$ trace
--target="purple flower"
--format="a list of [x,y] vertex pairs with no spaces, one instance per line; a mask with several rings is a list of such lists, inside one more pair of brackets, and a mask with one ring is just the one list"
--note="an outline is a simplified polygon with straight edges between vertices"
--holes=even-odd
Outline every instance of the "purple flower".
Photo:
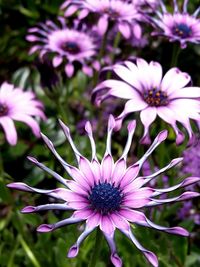
[[195,224],[200,225],[200,215],[197,209],[196,211],[192,204],[192,201],[186,201],[188,202],[184,202],[181,209],[179,209],[177,213],[177,217],[182,220],[186,219],[190,219],[190,220],[194,221]]
[[118,28],[119,32],[126,38],[131,37],[131,34],[135,34],[137,37],[137,31],[139,27],[135,20],[141,18],[134,4],[129,0],[66,0],[61,7],[61,9],[66,9],[64,15],[67,17],[72,15],[78,10],[80,10],[79,19],[83,19],[90,13],[97,14],[99,18],[98,23],[99,32],[103,35],[108,30],[109,22],[113,22]]
[[114,266],[118,267],[122,267],[122,262],[117,253],[114,238],[115,230],[119,229],[127,238],[131,240],[153,266],[158,267],[158,261],[156,256],[141,245],[135,237],[130,227],[130,223],[136,224],[163,231],[169,233],[188,237],[189,233],[181,227],[166,227],[158,225],[149,220],[140,209],[144,207],[151,207],[178,201],[186,200],[200,195],[199,193],[191,192],[185,192],[175,197],[161,199],[159,196],[199,181],[199,177],[189,177],[178,184],[164,189],[156,189],[145,185],[154,179],[163,172],[178,164],[183,158],[173,159],[169,164],[156,172],[147,176],[137,176],[143,164],[156,147],[167,138],[167,131],[163,131],[159,133],[152,144],[139,161],[128,167],[126,161],[128,152],[130,148],[136,124],[135,121],[131,121],[128,126],[128,135],[127,142],[120,158],[115,163],[111,153],[111,136],[116,123],[111,115],[109,119],[105,154],[101,162],[97,159],[95,142],[93,138],[93,134],[91,124],[87,121],[85,128],[91,144],[92,152],[92,157],[90,161],[83,156],[78,150],[72,140],[69,129],[67,126],[60,122],[62,128],[75,154],[77,160],[78,168],[70,165],[62,159],[55,149],[52,143],[46,136],[42,135],[45,143],[61,164],[72,179],[70,180],[65,179],[55,172],[36,160],[35,158],[29,157],[29,160],[52,176],[64,186],[51,190],[38,189],[19,182],[9,184],[8,187],[19,190],[43,194],[64,202],[62,203],[54,203],[37,206],[28,206],[22,209],[22,213],[32,213],[44,210],[56,210],[73,211],[72,216],[68,218],[53,224],[42,224],[37,229],[38,232],[50,232],[66,225],[77,223],[85,221],[85,229],[76,242],[69,250],[68,257],[74,257],[78,254],[80,245],[84,240],[95,228],[99,227],[107,241],[111,251],[111,260]]
[[160,2],[160,3],[162,11],[156,11],[157,17],[158,18],[150,18],[155,28],[155,32],[153,32],[153,35],[161,35],[166,37],[172,42],[176,41],[180,42],[181,48],[185,48],[187,46],[187,42],[190,42],[198,44],[200,43],[200,21],[197,17],[200,10],[200,6],[192,15],[188,14],[187,9],[188,0],[185,0],[183,6],[183,12],[179,11],[178,5],[176,0],[174,0],[174,10],[173,14],[169,13],[166,8],[162,0]]
[[137,59],[135,64],[129,61],[125,61],[124,63],[114,65],[112,68],[113,72],[122,80],[116,80],[112,79],[101,82],[93,91],[93,97],[97,105],[110,96],[114,96],[119,98],[128,100],[122,113],[116,118],[117,122],[117,126],[116,129],[120,128],[123,120],[129,113],[140,111],[140,117],[141,121],[144,126],[144,134],[141,141],[145,143],[149,143],[149,128],[158,115],[163,120],[172,126],[176,134],[176,141],[179,145],[184,139],[184,135],[177,126],[176,122],[179,122],[186,128],[191,142],[193,138],[193,133],[189,119],[192,119],[196,121],[200,121],[200,103],[199,99],[200,95],[200,87],[193,87],[189,86],[185,87],[191,80],[190,76],[186,73],[182,72],[177,68],[172,68],[163,76],[162,66],[157,62],[152,61],[148,64],[144,59]]
[[87,76],[92,76],[93,72],[91,65],[91,61],[95,61],[93,57],[97,54],[97,46],[95,43],[95,39],[92,33],[92,31],[86,28],[85,25],[82,25],[82,29],[79,29],[79,24],[75,22],[74,28],[67,27],[64,18],[58,17],[59,20],[62,26],[63,27],[59,27],[51,21],[46,21],[46,23],[40,23],[38,27],[36,27],[29,29],[29,35],[27,35],[26,39],[31,42],[38,43],[30,49],[30,54],[39,51],[40,53],[40,57],[42,57],[46,54],[53,54],[52,62],[54,67],[58,67],[62,62],[65,66],[65,71],[68,77],[71,77],[74,73],[74,63],[78,62],[82,66],[82,70]]
[[23,89],[18,88],[14,88],[14,85],[4,82],[0,88],[0,125],[4,131],[6,138],[10,145],[16,145],[17,141],[17,134],[15,126],[13,120],[23,122],[29,126],[32,130],[35,136],[40,137],[40,129],[37,121],[32,116],[37,116],[45,120],[45,116],[43,112],[43,105],[40,101],[36,100],[35,95],[31,92],[25,92],[21,90]]
[[200,143],[198,139],[197,142],[183,152],[183,167],[181,171],[181,174],[184,175],[193,174],[191,175],[196,175],[200,173]]

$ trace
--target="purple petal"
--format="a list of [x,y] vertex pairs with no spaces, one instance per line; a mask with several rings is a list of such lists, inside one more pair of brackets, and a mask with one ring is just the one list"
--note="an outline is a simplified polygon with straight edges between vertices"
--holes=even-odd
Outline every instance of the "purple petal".
[[54,226],[53,225],[43,224],[44,225],[40,225],[37,229],[37,231],[42,233],[45,232],[50,232],[54,230]]
[[[66,10],[64,14],[65,17],[69,17],[75,13],[77,11],[78,7],[76,5],[73,5],[69,6]],[[62,9],[65,8],[65,6],[63,7],[64,6],[61,7]]]
[[16,145],[17,141],[17,134],[15,126],[13,120],[9,117],[5,116],[0,118],[0,124],[2,127],[5,133],[6,137],[7,140],[9,144],[13,146]]
[[115,227],[119,229],[129,230],[130,226],[126,219],[121,216],[120,213],[114,213],[110,214],[110,217]]
[[108,234],[112,234],[114,232],[115,228],[109,216],[105,215],[101,215],[100,225],[100,229],[104,232]]
[[128,231],[122,231],[135,245],[144,255],[147,259],[154,267],[158,267],[158,260],[155,254],[150,251],[146,250],[138,241],[132,233],[130,229],[129,233]]
[[38,162],[36,158],[28,156],[27,158],[37,166],[46,172],[51,175],[57,180],[61,183],[66,186],[67,184],[66,182],[69,180],[65,179],[55,172],[44,165],[42,163]]
[[63,204],[56,203],[52,204],[48,204],[36,206],[28,206],[24,207],[21,211],[21,213],[33,213],[46,210],[72,210],[67,204]]
[[18,182],[14,183],[11,183],[7,185],[7,187],[18,190],[30,192],[34,192],[37,193],[50,195],[57,198],[57,196],[54,192],[55,188],[54,190],[45,190],[32,187],[31,187],[24,183]]
[[67,257],[69,258],[73,258],[76,257],[79,251],[80,246],[81,244],[85,239],[95,228],[86,229],[88,228],[86,228],[82,234],[81,234],[77,240],[77,242],[69,249]]
[[54,224],[44,224],[40,225],[37,229],[38,232],[50,232],[56,229],[64,226],[67,225],[81,222],[83,220],[72,217],[69,217],[71,218],[65,219]]
[[104,35],[107,30],[108,26],[108,20],[107,16],[101,16],[99,20],[97,25],[99,34],[102,35]]
[[66,75],[70,78],[73,76],[74,72],[74,67],[72,63],[68,63],[65,67],[65,71]]
[[109,234],[103,232],[104,235],[107,241],[110,248],[111,254],[110,258],[111,260],[111,261],[115,267],[122,267],[122,261],[118,255],[116,249],[116,245],[114,240],[114,236],[113,234],[109,235]]
[[94,175],[92,171],[92,167],[90,163],[86,158],[80,157],[79,163],[79,167],[80,171],[84,174],[84,178],[85,177],[87,181],[90,186],[93,186],[95,181]]
[[128,184],[132,182],[138,174],[139,170],[139,165],[135,164],[131,166],[126,170],[126,171],[120,182],[120,188],[122,189]]
[[114,165],[113,158],[109,155],[108,155],[104,157],[101,164],[102,174],[102,181],[105,182],[110,182],[112,172]]
[[142,139],[139,141],[144,144],[148,144],[150,143],[149,132],[149,128],[152,123],[153,123],[156,118],[157,114],[156,109],[156,107],[147,107],[147,108],[141,111],[140,115],[141,121],[144,127],[144,133]]
[[54,57],[52,62],[54,67],[57,67],[62,63],[63,59],[63,58],[59,56],[56,56]]
[[126,169],[126,162],[123,158],[121,159],[120,159],[115,163],[111,179],[112,183],[116,184],[120,184],[119,183]]
[[119,30],[126,39],[130,38],[131,34],[131,29],[129,24],[125,22],[120,22],[118,25]]

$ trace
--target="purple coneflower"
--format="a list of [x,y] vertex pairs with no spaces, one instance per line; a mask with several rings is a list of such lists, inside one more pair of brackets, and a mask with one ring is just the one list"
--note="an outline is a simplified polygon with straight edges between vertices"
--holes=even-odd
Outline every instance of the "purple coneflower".
[[183,10],[181,13],[179,10],[178,5],[176,0],[172,1],[174,2],[174,13],[172,14],[168,12],[162,0],[160,2],[162,12],[156,11],[157,17],[159,18],[153,18],[151,17],[150,19],[153,23],[156,29],[153,33],[153,35],[161,35],[167,37],[171,42],[176,41],[180,42],[181,48],[185,48],[188,42],[196,43],[200,43],[200,21],[197,17],[200,10],[200,6],[192,15],[188,14],[187,8],[188,0],[185,0],[183,4]]
[[70,165],[62,159],[56,151],[52,143],[46,136],[42,135],[45,143],[62,165],[72,179],[70,180],[65,179],[55,172],[36,160],[35,158],[29,157],[29,160],[48,173],[61,183],[64,187],[51,190],[38,189],[19,182],[9,184],[8,187],[14,189],[48,195],[56,199],[63,201],[63,203],[54,203],[37,206],[28,206],[22,209],[22,213],[32,213],[47,210],[73,210],[72,216],[68,218],[53,224],[42,224],[37,229],[38,232],[50,232],[67,225],[85,221],[85,229],[76,242],[69,250],[68,257],[75,257],[78,253],[81,244],[84,240],[95,228],[99,227],[108,243],[111,251],[111,260],[114,266],[118,267],[122,267],[122,262],[117,253],[114,238],[115,230],[119,229],[127,238],[131,240],[153,266],[158,266],[158,262],[157,258],[154,254],[143,247],[136,239],[131,229],[130,223],[136,224],[163,231],[169,233],[184,236],[188,236],[189,232],[181,227],[166,227],[158,225],[149,220],[139,208],[150,207],[188,199],[199,196],[199,193],[191,192],[185,192],[178,196],[170,198],[164,199],[159,198],[162,194],[170,192],[196,182],[200,180],[198,177],[189,177],[176,185],[162,189],[156,189],[145,185],[163,172],[178,164],[183,158],[173,159],[169,164],[156,172],[147,176],[138,176],[139,171],[147,158],[159,144],[165,140],[167,136],[166,130],[159,133],[150,147],[138,162],[128,167],[126,163],[127,155],[131,145],[136,124],[135,121],[131,121],[128,126],[128,138],[123,152],[120,158],[114,162],[111,152],[111,137],[115,124],[114,118],[110,115],[108,126],[106,149],[104,156],[101,162],[97,159],[95,142],[93,136],[91,124],[87,121],[85,128],[91,144],[92,152],[92,157],[90,161],[83,156],[78,150],[72,140],[69,129],[67,126],[60,122],[62,128],[75,154],[79,168]]
[[140,18],[140,16],[134,4],[129,0],[66,0],[61,7],[61,9],[66,9],[64,14],[66,17],[70,16],[78,10],[80,10],[79,19],[85,18],[89,13],[93,13],[99,15],[98,26],[99,30],[103,36],[107,30],[109,25],[109,21],[113,22],[117,26],[119,31],[125,38],[130,38],[132,33],[137,36],[137,30],[140,31],[138,23],[135,21]]
[[193,141],[193,133],[189,119],[192,119],[196,121],[200,121],[200,103],[199,99],[200,95],[200,87],[193,87],[189,86],[185,87],[191,80],[190,76],[186,73],[182,72],[177,68],[172,68],[163,76],[162,66],[157,62],[152,61],[148,64],[145,60],[138,58],[135,64],[129,61],[125,61],[124,64],[117,64],[112,67],[113,72],[122,80],[110,79],[102,82],[94,89],[93,96],[97,105],[110,96],[112,96],[128,100],[122,113],[116,118],[117,122],[117,128],[120,128],[123,120],[129,113],[140,111],[140,117],[141,121],[144,126],[144,134],[141,141],[145,143],[149,143],[149,128],[158,115],[163,120],[172,126],[176,134],[176,141],[179,145],[184,139],[184,134],[179,129],[176,122],[180,122],[186,129],[189,135],[190,141]]
[[14,88],[14,85],[4,82],[0,88],[0,125],[3,129],[5,133],[6,138],[10,145],[16,145],[17,141],[17,134],[15,126],[13,120],[23,122],[29,126],[32,130],[35,136],[40,137],[40,129],[37,121],[32,117],[35,116],[45,119],[45,116],[43,112],[43,105],[40,101],[36,100],[34,93],[30,92],[25,92],[21,90],[23,89],[18,88]]
[[65,66],[65,71],[68,77],[71,77],[74,73],[74,63],[78,62],[78,63],[82,65],[82,70],[87,76],[92,76],[93,72],[91,64],[94,60],[93,56],[95,56],[97,52],[97,47],[95,43],[95,39],[93,35],[91,30],[87,29],[84,24],[80,30],[79,28],[79,24],[75,22],[74,28],[69,28],[66,24],[64,18],[58,17],[59,20],[62,26],[62,27],[57,26],[56,24],[48,20],[45,24],[41,23],[36,27],[29,29],[29,35],[27,35],[26,39],[31,42],[38,43],[31,48],[30,53],[31,54],[37,51],[41,52],[40,53],[40,57],[42,57],[46,54],[54,54],[52,61],[54,67],[57,67],[63,63]]

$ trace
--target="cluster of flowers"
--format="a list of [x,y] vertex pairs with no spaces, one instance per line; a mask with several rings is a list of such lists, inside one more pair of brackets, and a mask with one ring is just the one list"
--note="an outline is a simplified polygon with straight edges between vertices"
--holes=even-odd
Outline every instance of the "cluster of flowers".
[[[122,126],[122,122],[129,113],[140,112],[140,119],[144,127],[141,143],[150,143],[150,126],[155,121],[157,116],[173,128],[176,136],[176,143],[180,144],[186,139],[183,132],[177,125],[177,121],[185,128],[189,136],[189,143],[193,143],[194,135],[190,122],[190,118],[198,124],[200,120],[200,87],[191,86],[191,76],[175,67],[170,69],[163,75],[162,66],[157,62],[152,61],[148,63],[142,58],[129,59],[113,64],[113,58],[106,55],[118,53],[114,44],[117,39],[123,38],[133,46],[135,40],[142,45],[142,24],[148,25],[154,28],[153,36],[158,35],[167,37],[169,41],[179,42],[181,48],[185,48],[188,42],[195,43],[200,43],[200,22],[197,17],[200,7],[191,16],[187,11],[187,0],[183,4],[183,11],[179,10],[177,2],[174,0],[174,14],[169,13],[162,1],[146,0],[142,1],[134,0],[67,0],[62,4],[61,11],[65,13],[63,17],[58,17],[58,24],[49,20],[30,29],[26,39],[34,44],[30,50],[30,54],[38,52],[41,61],[45,55],[51,57],[53,67],[57,68],[63,66],[66,74],[70,78],[79,70],[91,77],[103,67],[107,66],[106,70],[112,73],[113,77],[99,83],[92,92],[92,97],[97,106],[111,96],[127,100],[124,109],[120,115],[115,118],[111,115],[109,119],[105,155],[100,163],[97,157],[92,128],[90,122],[86,122],[85,129],[90,141],[92,150],[92,156],[91,160],[86,159],[78,150],[72,140],[69,128],[60,120],[61,126],[76,156],[78,168],[70,165],[62,159],[49,139],[41,134],[43,139],[47,146],[59,161],[72,179],[67,180],[32,157],[28,157],[34,164],[48,173],[61,183],[64,187],[48,190],[31,187],[23,183],[10,183],[8,187],[24,191],[33,192],[50,196],[62,202],[37,206],[28,206],[23,209],[22,213],[32,213],[44,210],[69,210],[73,212],[71,217],[51,225],[47,224],[39,225],[37,232],[49,232],[66,225],[85,221],[85,229],[76,242],[69,250],[68,257],[74,257],[78,254],[81,243],[95,228],[99,227],[106,239],[111,251],[111,260],[114,266],[118,267],[122,266],[122,262],[117,253],[114,238],[115,229],[118,229],[131,240],[153,266],[158,266],[157,257],[138,242],[131,229],[130,223],[141,225],[173,234],[188,236],[189,232],[181,227],[165,227],[156,224],[146,217],[140,209],[190,199],[200,195],[190,190],[172,198],[163,198],[162,195],[200,181],[199,175],[191,176],[176,185],[160,189],[145,185],[160,174],[181,162],[182,158],[173,159],[168,165],[152,174],[140,176],[139,173],[145,161],[158,145],[167,138],[167,131],[160,132],[144,155],[134,164],[127,166],[127,155],[129,151],[136,126],[136,120],[129,122],[127,143],[120,158],[115,163],[111,153],[111,137],[113,130],[118,131]],[[8,142],[12,145],[16,144],[17,136],[13,120],[23,121],[32,128],[34,135],[39,136],[39,125],[31,116],[37,116],[44,119],[43,106],[31,92],[25,92],[5,82],[0,88],[0,123],[5,131]]]

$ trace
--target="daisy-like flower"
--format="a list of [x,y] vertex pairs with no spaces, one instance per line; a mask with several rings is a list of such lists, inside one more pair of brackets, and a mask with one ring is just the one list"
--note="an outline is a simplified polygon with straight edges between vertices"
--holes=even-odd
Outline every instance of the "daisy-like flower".
[[185,86],[190,82],[191,78],[187,73],[182,72],[177,68],[172,68],[163,76],[162,66],[157,62],[152,61],[148,64],[145,60],[138,58],[135,63],[126,60],[124,63],[114,65],[112,69],[114,72],[121,80],[110,79],[102,82],[93,90],[93,97],[97,105],[110,96],[112,96],[128,100],[125,105],[123,112],[116,118],[117,122],[116,130],[121,127],[121,124],[124,118],[129,114],[135,112],[140,111],[140,118],[144,128],[144,134],[141,142],[150,143],[149,128],[158,115],[160,118],[172,126],[175,132],[177,145],[184,141],[184,135],[177,126],[177,122],[181,123],[186,128],[191,143],[193,140],[193,132],[190,123],[190,118],[196,121],[200,121],[200,99],[200,87]]
[[39,51],[41,59],[45,54],[53,54],[52,62],[54,67],[57,67],[63,63],[65,66],[65,71],[68,77],[71,77],[74,73],[74,63],[78,62],[82,66],[82,70],[87,76],[92,76],[93,72],[91,65],[94,60],[94,56],[98,53],[96,52],[97,47],[95,43],[95,39],[92,33],[89,29],[85,28],[85,25],[82,25],[82,29],[78,29],[80,28],[78,23],[75,23],[74,28],[70,28],[67,26],[64,18],[58,17],[61,24],[61,27],[52,22],[48,20],[45,24],[41,23],[36,27],[29,29],[29,33],[26,38],[30,42],[36,43],[30,50],[30,54]]
[[200,21],[197,17],[199,13],[200,9],[200,7],[191,15],[189,14],[187,10],[188,0],[185,0],[183,4],[183,8],[182,12],[180,11],[179,10],[178,5],[176,0],[172,1],[174,2],[174,10],[173,14],[169,13],[166,8],[162,0],[160,0],[161,12],[157,10],[158,11],[155,11],[157,15],[157,19],[152,17],[150,19],[155,27],[156,31],[151,34],[155,35],[159,35],[167,37],[171,42],[177,41],[180,42],[181,48],[185,48],[186,47],[188,42],[190,42],[198,44],[200,43]]
[[85,222],[85,230],[81,234],[74,245],[69,250],[68,257],[75,257],[78,253],[81,244],[84,240],[95,228],[99,227],[107,241],[111,251],[111,260],[114,266],[118,267],[122,267],[122,262],[116,251],[116,245],[114,239],[115,230],[119,229],[127,238],[131,240],[153,266],[158,267],[158,261],[156,256],[141,245],[133,234],[130,225],[132,223],[163,231],[169,233],[188,237],[189,233],[181,227],[166,227],[158,225],[149,220],[139,208],[150,207],[188,199],[199,196],[199,193],[191,192],[185,192],[178,196],[170,198],[164,198],[160,199],[159,196],[177,189],[199,181],[199,177],[189,177],[174,186],[162,189],[157,189],[146,186],[147,183],[154,179],[161,173],[178,164],[183,159],[179,158],[174,159],[166,166],[152,174],[144,177],[138,175],[143,164],[147,158],[159,144],[165,140],[167,136],[166,130],[159,133],[150,147],[138,162],[128,167],[126,165],[127,154],[130,148],[136,124],[135,121],[131,121],[128,126],[128,138],[123,152],[120,158],[114,162],[111,152],[111,136],[116,122],[111,114],[109,120],[105,155],[100,163],[98,159],[97,160],[95,143],[93,136],[91,124],[87,121],[85,128],[91,144],[92,152],[92,157],[90,161],[79,152],[72,140],[69,129],[64,123],[60,122],[62,128],[75,154],[79,168],[70,165],[62,159],[51,142],[46,136],[42,135],[45,143],[61,164],[72,179],[70,180],[65,179],[55,172],[36,160],[35,158],[29,157],[29,160],[48,173],[65,186],[51,190],[38,189],[23,183],[19,182],[8,184],[9,188],[42,194],[55,198],[64,203],[54,203],[37,206],[27,206],[22,209],[22,213],[33,213],[46,210],[73,210],[72,216],[61,221],[51,224],[42,224],[37,229],[38,232],[50,232],[67,225],[76,223]]
[[113,22],[117,26],[120,33],[126,38],[131,37],[131,34],[138,35],[138,31],[140,34],[140,25],[135,21],[141,18],[134,4],[129,0],[66,0],[60,8],[66,10],[64,14],[67,17],[72,15],[78,10],[80,10],[79,19],[83,19],[90,13],[97,14],[99,18],[98,23],[98,28],[102,35],[108,30],[109,22]]
[[19,88],[14,88],[14,85],[4,82],[0,88],[0,125],[4,131],[7,140],[10,145],[16,145],[17,141],[17,134],[15,126],[13,120],[23,122],[29,126],[36,137],[40,137],[40,129],[37,121],[32,117],[35,116],[45,119],[45,116],[43,110],[43,104],[35,98],[34,93],[30,92],[25,92]]

